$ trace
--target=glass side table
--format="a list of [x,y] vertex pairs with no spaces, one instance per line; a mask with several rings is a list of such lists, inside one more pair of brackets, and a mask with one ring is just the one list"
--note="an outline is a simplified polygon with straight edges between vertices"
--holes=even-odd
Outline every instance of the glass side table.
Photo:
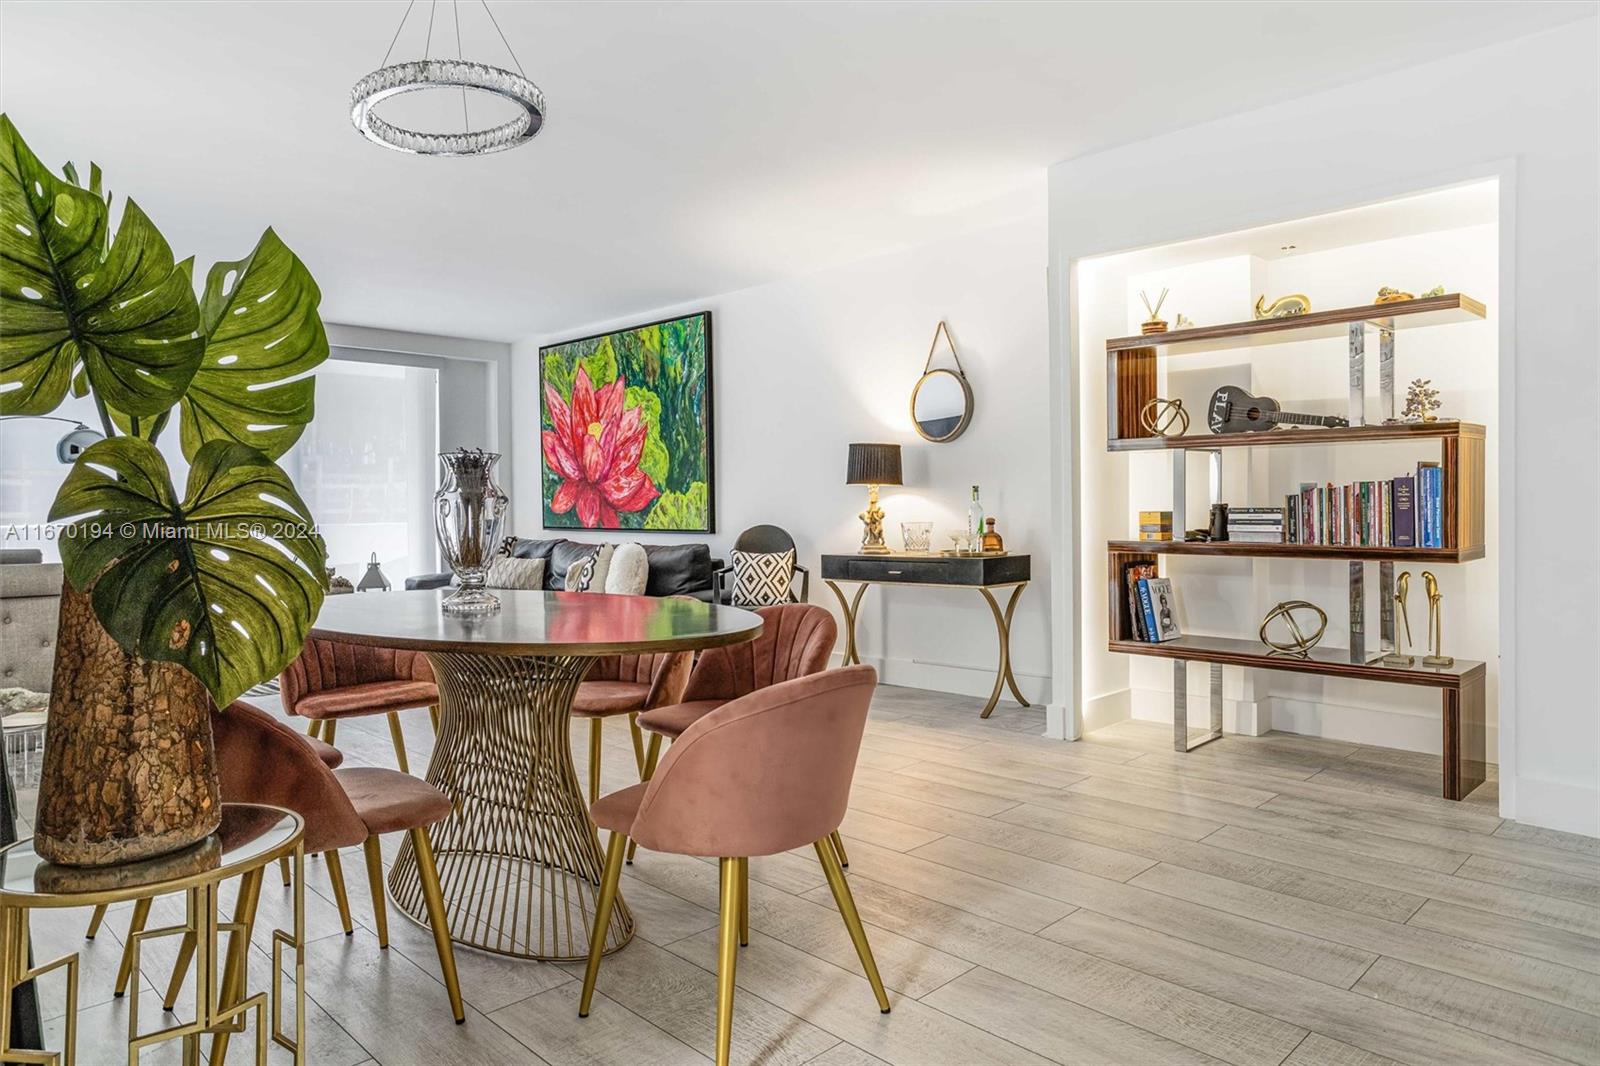
[[[196,972],[195,1021],[140,1034],[137,993],[129,999],[128,1062],[135,1066],[144,1048],[182,1038],[184,1064],[200,1064],[200,1036],[213,1033],[221,1041],[244,1031],[248,1013],[254,1012],[257,1066],[267,1063],[269,994],[264,991],[247,995],[248,949],[264,869],[278,859],[293,856],[294,931],[273,930],[270,1038],[290,1051],[296,1066],[304,1065],[304,822],[298,814],[271,805],[224,803],[219,831],[183,851],[141,862],[95,868],[61,867],[38,857],[29,838],[0,850],[0,1062],[75,1066],[78,960],[76,952],[36,966],[29,967],[28,915],[30,910],[87,907],[184,892],[187,898],[185,924],[143,931],[132,938],[132,966],[138,972],[141,944],[161,936],[183,936],[180,960],[192,952]],[[9,1005],[13,989],[57,968],[67,971],[64,1042],[58,1052],[13,1049]],[[295,1025],[292,1039],[283,1029],[283,949],[293,951]],[[241,879],[233,922],[217,920],[221,884],[234,876]],[[217,950],[221,932],[230,933],[225,956]]]

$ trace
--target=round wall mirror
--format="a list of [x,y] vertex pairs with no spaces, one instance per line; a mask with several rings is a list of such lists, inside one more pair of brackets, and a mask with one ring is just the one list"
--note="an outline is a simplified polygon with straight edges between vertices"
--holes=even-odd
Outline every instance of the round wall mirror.
[[955,439],[966,429],[971,417],[973,405],[972,391],[964,375],[948,369],[935,369],[924,374],[916,384],[911,401],[912,418],[918,434],[930,442],[947,442]]

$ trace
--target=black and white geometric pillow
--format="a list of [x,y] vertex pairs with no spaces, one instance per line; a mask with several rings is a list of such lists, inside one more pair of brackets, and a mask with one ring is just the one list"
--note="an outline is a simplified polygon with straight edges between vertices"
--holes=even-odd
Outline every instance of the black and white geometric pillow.
[[791,549],[781,553],[732,552],[734,579],[731,604],[738,607],[756,607],[776,605],[789,602],[795,563],[795,551]]

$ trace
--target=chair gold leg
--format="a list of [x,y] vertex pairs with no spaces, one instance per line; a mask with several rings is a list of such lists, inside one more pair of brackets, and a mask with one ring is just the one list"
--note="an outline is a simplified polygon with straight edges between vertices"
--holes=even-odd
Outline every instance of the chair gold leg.
[[125,995],[132,975],[133,955],[133,943],[136,935],[145,928],[152,902],[150,898],[143,898],[135,902],[129,928],[129,932],[124,948],[116,979],[114,995],[119,998]]
[[338,723],[337,719],[329,719],[323,723],[320,737],[323,741],[331,746],[335,744],[335,736]]
[[429,919],[453,1015],[457,1024],[462,1024],[466,1019],[443,897],[431,844],[425,827],[411,829],[410,834]]
[[433,704],[428,708],[430,719],[435,737],[438,733],[440,720],[440,712],[438,704]]
[[363,846],[373,905],[376,928],[380,949],[386,949],[389,944],[383,868],[379,837],[373,834],[367,838]]
[[839,831],[836,830],[830,834],[829,841],[839,861],[840,866],[847,869],[849,865],[849,860]]
[[747,856],[738,858],[740,887],[739,900],[739,946],[749,946],[749,861]]
[[643,781],[644,765],[644,743],[642,733],[637,721],[638,717],[638,712],[629,712],[628,717],[631,739],[634,751],[637,769]]
[[599,797],[601,764],[601,748],[603,736],[603,719],[599,717],[590,718],[589,769],[589,800],[592,807]]
[[397,759],[398,768],[403,773],[409,773],[409,766],[404,744],[403,731],[398,712],[391,712],[387,714],[389,728]]
[[287,856],[280,858],[280,865],[283,887],[290,887],[292,882],[291,867]]
[[863,926],[841,866],[831,844],[826,839],[815,842],[815,851],[824,870],[828,883],[873,990],[882,1013],[889,1013],[890,1005]]
[[720,860],[721,902],[719,920],[717,987],[716,1043],[715,1058],[716,1066],[728,1066],[730,1059],[740,900],[742,896],[739,859],[725,857]]
[[307,735],[315,739],[321,739],[322,720],[313,719],[308,722],[307,729]]
[[330,880],[339,912],[343,929],[346,936],[353,935],[353,922],[338,850],[330,849],[324,853]]
[[95,907],[85,934],[85,939],[94,940],[107,913],[107,905],[102,904]]
[[192,961],[196,946],[195,934],[191,931],[184,934],[180,945],[179,952],[163,1002],[163,1009],[170,1012],[174,1010],[182,985]]
[[[641,781],[646,782],[652,779],[658,762],[662,743],[662,735],[657,733],[651,733],[641,774]],[[627,849],[626,860],[629,864],[633,863],[637,848],[636,842],[630,840]]]
[[625,845],[629,842],[622,834],[613,831],[610,836],[600,890],[596,904],[595,925],[591,932],[589,954],[580,997],[579,1017],[588,1017],[601,959],[604,949],[607,930],[617,896]]
[[[242,925],[242,930],[231,934],[228,953],[220,985],[218,1004],[222,1009],[231,1006],[242,998],[248,983],[247,976],[250,943],[264,871],[258,868],[243,875],[235,907],[234,922]],[[230,1036],[229,1032],[221,1032],[213,1035],[209,1061],[213,1063],[225,1063]]]

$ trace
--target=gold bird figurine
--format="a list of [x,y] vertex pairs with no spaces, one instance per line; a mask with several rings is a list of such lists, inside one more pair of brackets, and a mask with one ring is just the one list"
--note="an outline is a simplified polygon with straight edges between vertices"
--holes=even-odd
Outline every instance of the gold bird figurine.
[[1258,297],[1254,309],[1254,317],[1258,319],[1283,318],[1306,314],[1311,310],[1311,302],[1308,296],[1301,294],[1290,294],[1277,299],[1267,306],[1264,295]]

